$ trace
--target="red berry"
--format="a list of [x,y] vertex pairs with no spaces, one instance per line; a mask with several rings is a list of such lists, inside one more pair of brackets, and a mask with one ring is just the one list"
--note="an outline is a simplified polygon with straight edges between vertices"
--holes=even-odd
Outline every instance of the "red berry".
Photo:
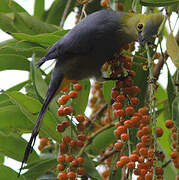
[[118,90],[114,89],[112,89],[111,96],[114,100],[119,94]]
[[172,120],[166,120],[165,122],[165,126],[169,129],[173,128],[174,126],[174,124]]
[[63,124],[62,125],[66,128],[70,125],[69,121],[65,121],[61,123]]
[[73,85],[73,89],[77,91],[83,90],[82,89],[82,85],[79,83],[77,83]]
[[125,115],[125,110],[121,108],[121,109],[116,110],[114,111],[114,115],[117,117],[121,117]]
[[130,162],[128,163],[127,164],[127,168],[130,169],[134,169],[135,167],[135,162]]
[[65,161],[68,162],[72,162],[74,158],[73,157],[72,155],[69,155],[65,157]]
[[78,166],[78,161],[76,160],[74,160],[71,162],[71,166],[76,167],[74,166]]
[[68,136],[64,136],[63,138],[63,142],[67,144],[70,142],[71,138]]
[[129,106],[125,108],[125,111],[127,115],[131,115],[134,114],[135,111],[133,107],[131,106]]
[[84,144],[83,141],[79,140],[77,140],[77,147],[83,147]]
[[72,140],[69,142],[69,146],[72,148],[75,148],[77,144],[77,140]]
[[148,109],[145,107],[143,107],[141,108],[137,111],[143,115],[147,115],[148,113]]
[[141,149],[140,147],[139,153],[140,155],[146,158],[148,155],[148,149],[144,147],[142,147]]
[[84,134],[80,134],[79,136],[78,134],[78,139],[82,141],[85,141],[86,139],[86,135]]
[[131,99],[130,100],[133,106],[137,106],[139,103],[139,99],[136,97],[131,97]]
[[68,147],[65,143],[61,143],[60,146],[60,153],[63,154],[64,154],[68,152]]
[[117,150],[117,151],[121,149],[123,147],[123,143],[120,141],[119,141],[115,143],[114,146],[115,150]]
[[77,92],[73,90],[71,90],[68,95],[69,95],[70,98],[77,98],[78,96],[78,92]]
[[161,128],[156,128],[156,135],[157,137],[161,137],[163,134],[163,129]]
[[112,106],[115,110],[117,110],[121,108],[122,108],[123,104],[119,102],[114,102]]
[[83,175],[85,172],[85,168],[81,167],[79,167],[77,168],[77,172],[79,175]]
[[60,180],[64,180],[68,177],[67,176],[65,172],[60,172],[58,175],[58,179]]
[[124,102],[125,98],[126,97],[122,94],[119,94],[116,98],[117,103],[118,102],[122,102],[120,103]]
[[57,159],[57,160],[59,163],[63,163],[65,160],[65,155],[61,154],[63,155],[59,155]]
[[139,156],[136,154],[130,154],[129,158],[131,162],[132,161],[134,162],[138,160]]
[[60,132],[64,132],[65,131],[65,127],[64,124],[58,124],[56,128],[57,131]]
[[65,108],[62,107],[60,108],[59,108],[57,112],[58,116],[64,116],[64,112],[63,109]]
[[64,168],[64,165],[61,163],[57,165],[57,169],[60,171],[64,170],[65,166]]
[[129,137],[127,133],[122,133],[120,137],[122,141],[123,140],[124,141],[128,141]]
[[77,160],[78,164],[83,164],[84,162],[84,158],[83,157],[79,157],[75,160]]
[[71,171],[67,173],[67,177],[70,179],[75,179],[76,177],[76,173],[73,171]]
[[66,95],[62,95],[58,100],[58,102],[61,106],[62,105],[66,104],[69,98],[70,98],[69,95],[65,94]]
[[76,120],[79,122],[81,122],[85,121],[85,119],[84,115],[80,114],[76,116]]
[[127,164],[130,160],[128,156],[121,156],[120,158],[120,162],[121,161],[125,164]]
[[122,161],[117,161],[116,164],[117,169],[118,168],[122,168],[124,166],[124,162]]
[[79,123],[77,126],[78,131],[84,131],[85,129],[85,125],[83,123]]
[[64,107],[63,111],[64,115],[71,115],[71,114],[73,111],[72,107]]

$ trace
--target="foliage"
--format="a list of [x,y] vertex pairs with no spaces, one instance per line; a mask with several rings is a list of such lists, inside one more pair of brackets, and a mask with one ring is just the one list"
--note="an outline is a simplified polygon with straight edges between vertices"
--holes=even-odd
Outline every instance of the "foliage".
[[[114,0],[101,0],[101,5],[99,0],[90,1],[85,8],[84,3],[89,1],[75,0],[71,1],[69,8],[66,8],[69,1],[59,0],[54,0],[51,6],[48,10],[44,9],[45,0],[35,0],[34,15],[29,15],[27,11],[17,3],[12,0],[0,0],[0,29],[12,36],[12,39],[4,41],[0,43],[0,71],[11,70],[29,71],[29,79],[6,90],[1,92],[0,97],[0,150],[1,154],[0,159],[1,164],[0,171],[0,176],[4,179],[16,179],[18,173],[13,170],[13,167],[7,167],[3,165],[5,156],[6,156],[21,162],[27,142],[21,136],[25,133],[31,133],[42,104],[49,82],[52,68],[48,66],[48,72],[43,69],[37,69],[33,63],[43,57],[48,48],[69,31],[59,27],[63,27],[63,21],[74,9],[78,9],[77,16],[78,21],[84,6],[87,14],[104,8],[113,7],[127,12],[132,9],[139,13],[144,5],[146,13],[158,12],[160,7],[161,11],[165,11],[164,6],[168,11],[169,15],[175,12],[179,1],[177,0],[133,0],[122,0],[118,3]],[[98,180],[103,179],[106,173],[110,180],[118,179],[125,174],[115,166],[116,161],[120,158],[120,152],[114,150],[114,145],[116,138],[113,134],[117,120],[112,114],[111,104],[114,100],[110,96],[116,81],[111,80],[104,83],[103,88],[100,84],[92,82],[92,86],[89,80],[84,80],[79,82],[83,88],[79,93],[79,97],[69,102],[77,114],[84,114],[87,107],[91,108],[91,112],[88,119],[88,128],[84,131],[88,137],[83,148],[72,153],[75,156],[79,155],[84,157],[85,162],[83,165],[85,172],[83,176]],[[133,64],[132,69],[136,74],[133,79],[134,85],[139,86],[141,90],[138,96],[140,103],[135,109],[136,110],[144,106],[150,106],[155,101],[155,108],[156,112],[155,117],[152,115],[157,121],[156,126],[163,128],[163,136],[156,139],[156,128],[154,124],[149,124],[153,129],[154,140],[156,144],[157,150],[165,153],[165,160],[156,165],[161,167],[166,165],[164,175],[164,179],[175,179],[177,175],[178,171],[171,163],[167,164],[172,150],[170,147],[172,142],[170,137],[171,131],[165,127],[165,120],[173,118],[178,132],[179,125],[178,121],[179,117],[178,71],[172,76],[168,67],[168,84],[166,89],[157,83],[149,82],[149,75],[146,49],[136,48],[132,43],[133,50],[123,50],[124,54],[133,57]],[[59,150],[59,146],[64,136],[70,136],[77,137],[78,133],[76,129],[77,124],[74,119],[69,116],[61,117],[57,116],[57,110],[59,106],[55,97],[46,113],[40,132],[40,136],[44,138],[48,138],[48,146],[43,149],[39,154],[33,150],[25,168],[28,171],[21,175],[19,179],[27,180],[40,179],[56,179],[59,172],[56,168]],[[160,31],[160,42],[164,47],[162,39],[167,38],[167,52],[156,53],[156,48],[151,46],[150,49],[152,60],[158,59],[158,63],[154,66],[158,68],[156,72],[154,67],[154,77],[157,78],[160,71],[169,55],[178,69],[178,49],[179,39],[175,38],[171,31],[166,29],[164,23]],[[123,150],[125,155],[130,155],[130,151],[135,149],[138,140],[136,136],[137,127],[130,130],[130,139]],[[62,133],[56,131],[57,125],[67,120],[71,124],[71,128]],[[155,91],[155,100],[147,98],[150,84],[158,86]],[[128,171],[128,177],[131,178],[130,173],[133,171]],[[22,93],[21,89],[25,89],[25,93]],[[92,92],[90,97],[90,87]],[[102,166],[102,170],[98,169]]]

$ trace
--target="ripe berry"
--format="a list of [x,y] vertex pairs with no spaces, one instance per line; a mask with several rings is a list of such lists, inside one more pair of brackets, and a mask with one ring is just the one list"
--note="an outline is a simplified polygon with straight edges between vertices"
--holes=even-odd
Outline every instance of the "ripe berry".
[[73,171],[71,171],[67,173],[67,178],[71,179],[75,179],[76,177],[76,173]]
[[65,108],[61,107],[60,107],[57,112],[58,116],[64,116],[64,112],[63,109]]
[[120,137],[122,141],[123,140],[124,141],[128,141],[129,137],[127,133],[122,133]]
[[131,162],[132,161],[134,162],[138,160],[139,156],[136,154],[130,154],[129,158]]
[[68,147],[65,143],[61,143],[60,146],[60,153],[63,154],[64,154],[68,152]]
[[81,148],[81,146],[82,148],[84,144],[83,141],[79,140],[77,140],[77,147]]
[[82,85],[79,83],[77,83],[73,85],[73,89],[77,91],[83,90],[82,89]]
[[175,159],[179,157],[179,152],[173,151],[173,153],[172,151],[170,155],[171,159]]
[[111,96],[114,100],[119,94],[118,90],[114,89],[112,89]]
[[77,144],[77,140],[72,140],[69,142],[69,146],[72,148],[75,148]]
[[151,172],[147,172],[149,173],[145,174],[145,180],[152,180],[153,178],[153,173]]
[[127,128],[132,128],[133,126],[133,122],[131,120],[127,120],[124,122],[124,126]]
[[65,105],[70,97],[68,96],[70,95],[64,94],[66,95],[61,95],[63,96],[59,97],[58,102],[60,105]]
[[129,76],[125,79],[124,84],[125,82],[125,86],[130,87],[133,85],[133,81],[131,77]]
[[63,138],[63,142],[67,144],[70,142],[71,138],[68,136],[64,136]]
[[169,129],[173,128],[174,126],[174,124],[172,120],[166,120],[165,122],[165,126]]
[[61,163],[57,165],[57,169],[60,171],[64,170],[65,166]]
[[58,162],[61,163],[65,162],[65,155],[59,155],[57,159]]
[[56,130],[59,132],[64,132],[65,128],[64,124],[61,124],[61,123],[57,125]]
[[64,172],[60,172],[58,175],[58,179],[61,180],[65,180],[67,178],[67,174]]
[[114,102],[112,106],[115,110],[117,110],[121,108],[122,108],[123,104],[119,102]]
[[156,135],[157,137],[161,137],[163,134],[163,129],[161,128],[156,128]]
[[121,108],[121,109],[116,110],[114,111],[114,115],[117,117],[121,117],[125,115],[125,110]]
[[70,125],[69,121],[65,121],[61,123],[63,124],[62,125],[66,128]]
[[125,108],[125,111],[127,115],[131,115],[134,114],[135,111],[133,107],[131,106],[129,106]]
[[76,116],[76,120],[79,122],[81,122],[85,121],[85,119],[84,115],[80,114]]
[[100,3],[102,7],[108,7],[109,3],[109,0],[101,0]]
[[141,149],[140,147],[139,153],[141,156],[146,157],[148,156],[148,149],[144,147],[142,147]]
[[78,131],[84,131],[85,129],[85,125],[83,123],[79,123],[77,126]]
[[124,102],[125,98],[126,97],[122,94],[119,94],[116,98],[117,103],[118,102],[122,102],[120,103]]
[[72,155],[69,155],[65,157],[65,161],[68,162],[72,162],[74,158],[73,157]]
[[120,141],[119,141],[115,143],[114,146],[115,150],[119,150],[123,147],[123,143]]
[[134,169],[135,167],[135,162],[130,162],[128,163],[127,164],[127,168],[130,169]]
[[77,160],[78,164],[83,164],[84,162],[84,158],[83,157],[79,157],[75,160]]
[[118,168],[122,168],[124,166],[124,162],[120,161],[117,161],[116,164],[117,169]]
[[145,107],[143,107],[141,108],[137,111],[143,115],[147,115],[148,113],[148,109]]
[[132,97],[130,100],[133,106],[137,106],[139,103],[139,99],[136,97]]
[[130,160],[128,156],[121,156],[120,158],[120,162],[121,161],[125,164],[127,164]]
[[78,96],[78,92],[77,92],[73,90],[71,90],[68,94],[70,98],[77,98]]
[[73,111],[72,107],[64,107],[63,111],[64,115],[71,115],[71,114]]
[[78,136],[78,140],[85,141],[86,139],[86,135],[85,134],[81,134],[79,135]]
[[77,166],[78,166],[78,161],[77,160],[73,160],[70,165],[74,167]]

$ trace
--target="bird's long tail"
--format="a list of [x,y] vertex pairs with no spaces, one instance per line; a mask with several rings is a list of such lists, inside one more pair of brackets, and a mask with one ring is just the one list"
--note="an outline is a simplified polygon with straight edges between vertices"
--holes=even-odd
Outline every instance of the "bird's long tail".
[[29,141],[25,150],[25,151],[21,166],[18,177],[19,176],[20,176],[21,171],[23,167],[24,163],[26,163],[28,159],[29,155],[32,151],[32,149],[35,143],[36,138],[39,132],[40,128],[43,118],[44,115],[52,99],[55,95],[59,89],[62,89],[61,84],[65,84],[62,82],[64,78],[63,74],[61,72],[60,65],[57,60],[57,62],[54,69],[49,86],[48,90],[47,91],[46,97],[45,97],[43,105],[40,112],[33,130],[31,136],[30,141]]

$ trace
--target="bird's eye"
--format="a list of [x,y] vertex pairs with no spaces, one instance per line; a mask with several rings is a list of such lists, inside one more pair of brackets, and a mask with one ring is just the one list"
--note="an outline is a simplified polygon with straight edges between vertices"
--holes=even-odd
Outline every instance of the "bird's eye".
[[137,30],[140,31],[142,31],[144,27],[144,25],[140,23],[137,25]]

